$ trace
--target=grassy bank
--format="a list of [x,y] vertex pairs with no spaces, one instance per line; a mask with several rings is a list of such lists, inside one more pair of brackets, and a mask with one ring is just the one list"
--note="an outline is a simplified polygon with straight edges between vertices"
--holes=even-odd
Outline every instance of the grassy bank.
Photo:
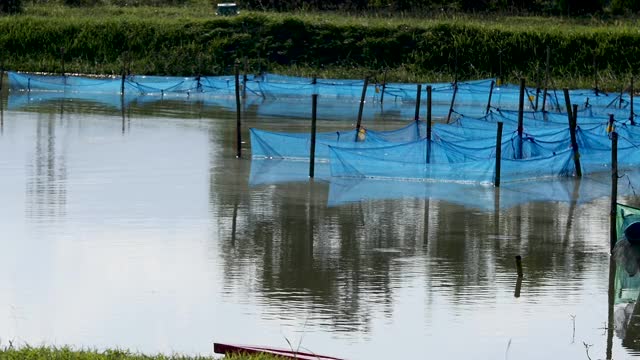
[[380,78],[386,69],[387,81],[450,81],[455,77],[468,79],[502,75],[505,80],[514,82],[523,75],[531,85],[544,80],[547,47],[551,50],[550,65],[551,87],[594,87],[596,67],[599,87],[615,90],[628,83],[634,69],[640,68],[640,31],[633,20],[608,21],[531,17],[509,17],[441,16],[428,18],[357,16],[338,14],[291,14],[244,12],[239,16],[230,18],[216,17],[210,2],[195,0],[183,7],[114,7],[70,8],[58,5],[28,5],[22,15],[0,18],[0,48],[5,69],[27,71],[61,72],[64,57],[64,72],[119,74],[124,67],[137,74],[186,75],[230,74],[236,60],[246,58],[249,71],[263,70],[296,75],[358,78],[370,73]]
[[[0,348],[0,359],[3,360],[211,360],[215,358],[211,356],[193,356],[195,357],[180,355],[147,355],[135,353],[123,350],[108,350],[104,351],[88,350],[76,350],[66,347],[61,348],[41,347],[24,347],[19,349],[13,348]],[[244,356],[236,355],[224,357],[225,360],[275,360],[275,357],[263,355],[255,356]]]

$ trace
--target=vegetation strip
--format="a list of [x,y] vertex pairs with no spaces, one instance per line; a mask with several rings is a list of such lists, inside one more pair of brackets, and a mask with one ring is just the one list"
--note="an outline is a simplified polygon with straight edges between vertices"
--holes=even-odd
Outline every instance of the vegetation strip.
[[246,12],[234,17],[215,17],[212,5],[195,5],[163,8],[143,7],[133,9],[110,6],[90,8],[73,8],[51,5],[28,5],[22,14],[0,17],[0,48],[5,69],[34,72],[63,72],[70,73],[121,74],[123,70],[136,74],[173,75],[212,75],[232,73],[234,64],[240,61],[243,72],[246,57],[248,72],[268,71],[296,75],[349,78],[362,78],[367,74],[381,79],[386,70],[387,81],[419,82],[500,77],[516,84],[520,77],[526,77],[529,84],[543,84],[547,50],[550,49],[550,87],[591,88],[597,85],[612,92],[628,86],[633,69],[640,68],[640,33],[632,22],[614,23],[534,17],[480,17],[468,16],[422,19],[365,17],[348,17],[338,14],[293,14]]
[[[91,350],[78,350],[68,347],[34,347],[27,346],[20,348],[8,347],[0,348],[0,359],[7,360],[208,360],[219,359],[219,357],[207,356],[165,355],[160,354],[156,355],[147,355],[136,353],[126,350],[120,350],[116,349],[103,351]],[[224,357],[224,360],[274,360],[279,358],[268,355],[231,355]]]

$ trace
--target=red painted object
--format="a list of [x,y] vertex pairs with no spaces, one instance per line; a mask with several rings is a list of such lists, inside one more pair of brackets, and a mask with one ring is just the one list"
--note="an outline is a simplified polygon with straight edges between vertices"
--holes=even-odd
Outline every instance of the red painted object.
[[310,353],[277,348],[246,345],[236,345],[230,344],[214,343],[214,352],[218,354],[268,354],[284,358],[303,360],[343,360],[339,358]]

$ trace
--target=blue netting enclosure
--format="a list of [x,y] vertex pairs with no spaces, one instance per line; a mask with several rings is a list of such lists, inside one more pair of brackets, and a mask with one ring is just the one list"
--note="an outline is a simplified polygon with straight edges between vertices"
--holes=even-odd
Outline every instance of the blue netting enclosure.
[[[316,149],[315,153],[316,159],[323,159],[328,160],[330,156],[329,146],[341,146],[359,148],[379,147],[389,143],[402,143],[419,139],[426,131],[425,123],[413,121],[409,124],[396,130],[384,131],[367,130],[363,127],[359,133],[354,130],[316,133]],[[252,155],[255,158],[301,159],[310,159],[311,133],[270,132],[251,128],[250,132]]]
[[[218,76],[172,77],[134,75],[106,77],[40,75],[27,73],[8,72],[10,89],[14,91],[43,92],[60,92],[69,97],[91,94],[124,94],[128,96],[181,96],[188,98],[216,97],[227,101],[224,107],[233,108],[235,97],[235,76]],[[307,99],[315,93],[325,100],[325,116],[337,119],[355,117],[365,83],[363,79],[318,79],[268,74],[240,77],[239,91],[242,95],[242,104],[248,106],[258,104],[257,109],[265,116],[308,116],[308,105],[282,102],[294,99]],[[495,78],[451,83],[440,83],[422,84],[421,107],[425,109],[427,101],[426,86],[432,86],[433,117],[450,119],[462,116],[482,116],[487,114],[489,109],[508,115],[508,110],[518,110],[520,86],[509,84],[496,85]],[[385,104],[397,107],[397,117],[414,121],[413,109],[417,99],[417,84],[397,83],[369,83],[365,92],[365,119],[383,111],[383,107],[372,109],[372,104]],[[612,113],[619,119],[635,118],[635,114],[631,114],[630,97],[625,93],[610,94],[578,89],[569,92],[573,104],[579,105],[580,117],[607,116]],[[525,87],[524,109],[528,111],[539,111],[545,102],[545,113],[566,111],[563,91],[549,90],[545,98],[541,90]],[[543,115],[551,122],[562,121],[553,115]],[[419,117],[424,118],[424,110]]]

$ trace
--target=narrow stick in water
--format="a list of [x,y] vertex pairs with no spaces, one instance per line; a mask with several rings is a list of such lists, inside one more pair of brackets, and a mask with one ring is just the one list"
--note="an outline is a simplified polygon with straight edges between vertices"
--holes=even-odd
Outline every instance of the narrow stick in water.
[[545,76],[545,80],[543,94],[542,106],[541,110],[546,112],[546,102],[548,91],[549,74],[550,60],[550,49],[551,48],[547,47],[546,67]]
[[366,93],[368,85],[369,79],[367,75],[364,80],[364,81],[361,98],[359,106],[359,110],[358,115],[356,127],[356,136],[355,140],[357,143],[359,135],[361,126],[363,112],[363,108],[365,103]]
[[629,118],[630,122],[631,125],[635,125],[634,103],[634,78],[632,75],[631,79],[630,90],[630,114]]
[[[617,240],[616,218],[617,206],[617,196],[618,174],[617,151],[618,135],[615,131],[611,133],[612,146],[611,150],[611,190],[610,217],[610,250],[612,251],[614,247]],[[610,115],[610,119],[612,119],[614,115]]]
[[498,122],[497,125],[496,147],[495,151],[496,155],[495,173],[494,186],[499,188],[500,184],[501,161],[501,148],[502,138],[503,126],[503,122]]
[[457,81],[455,82],[454,83],[453,93],[452,97],[450,107],[447,118],[447,125],[450,121],[453,110],[458,89]]
[[244,57],[243,62],[244,60],[244,70],[243,77],[242,96],[244,98],[246,98],[247,78],[248,68],[248,64],[247,57]]
[[385,69],[384,73],[383,74],[383,81],[382,86],[381,97],[380,101],[382,105],[383,104],[385,91],[386,87],[387,70]]
[[576,136],[577,120],[578,105],[574,103],[573,107],[572,118],[569,124],[572,147],[574,160],[574,164],[576,171],[576,176],[581,177],[582,175],[579,150]]
[[419,140],[420,136],[419,116],[421,101],[421,97],[422,85],[418,83],[417,87],[416,100],[414,119],[416,121],[416,125],[417,137]]
[[523,277],[522,262],[522,258],[520,255],[516,255],[518,256],[515,256],[516,266],[518,277]]
[[518,134],[518,159],[522,159],[523,155],[523,148],[522,150],[523,145],[522,141],[523,133],[523,120],[524,106],[525,84],[525,79],[521,77],[520,82],[519,102],[518,115],[518,126],[517,130]]
[[60,48],[61,64],[61,68],[63,79],[65,76],[65,62],[64,60],[65,48],[63,47]]
[[236,117],[237,121],[236,128],[236,144],[237,148],[236,157],[241,158],[241,111],[240,88],[239,73],[239,69],[237,63],[235,66],[235,85],[236,107]]
[[416,121],[420,120],[419,119],[420,106],[421,98],[421,93],[422,85],[420,84],[417,85],[416,102],[414,119]]
[[493,90],[495,85],[495,81],[493,80],[492,80],[490,85],[490,89],[488,99],[487,105],[486,109],[485,114],[488,114],[490,110],[492,97]]
[[567,88],[563,88],[563,91],[565,100],[566,110],[568,118],[570,124],[573,118],[571,102],[570,98],[569,91]]
[[432,122],[432,86],[428,84],[427,89],[427,114],[426,119],[427,125],[426,123],[427,131],[426,129],[427,135],[426,133],[427,143],[427,158],[425,162],[430,163],[431,142]]
[[316,136],[317,103],[318,95],[313,93],[312,98],[312,115],[311,132],[310,155],[310,160],[309,177],[312,178],[314,177],[315,165],[315,158]]

